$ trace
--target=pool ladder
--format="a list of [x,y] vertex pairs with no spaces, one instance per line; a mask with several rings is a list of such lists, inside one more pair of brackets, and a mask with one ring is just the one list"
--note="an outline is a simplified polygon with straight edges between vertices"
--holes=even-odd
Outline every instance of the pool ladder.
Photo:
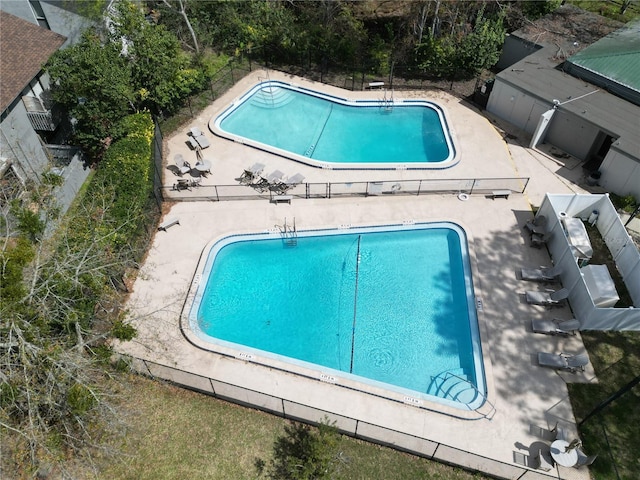
[[297,246],[297,232],[295,222],[295,216],[292,225],[288,225],[286,217],[285,216],[284,224],[278,227],[282,236],[284,245],[289,247],[293,247]]
[[383,98],[381,100],[380,104],[382,108],[386,111],[390,111],[393,110],[393,101],[394,103],[393,95],[393,91],[392,89],[390,93],[388,98],[387,95],[388,92],[387,89],[385,89]]

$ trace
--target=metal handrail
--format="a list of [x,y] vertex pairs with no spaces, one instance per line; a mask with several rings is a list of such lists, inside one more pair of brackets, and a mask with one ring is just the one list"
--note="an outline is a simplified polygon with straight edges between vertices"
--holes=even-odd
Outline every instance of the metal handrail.
[[[496,411],[496,407],[489,400],[486,395],[482,392],[471,382],[467,379],[451,372],[447,371],[443,380],[453,377],[467,384],[472,387],[475,392],[484,399],[483,404],[479,407],[472,409],[485,418],[490,419],[492,418]],[[486,404],[490,405],[490,410],[486,413],[481,412],[480,409]]]

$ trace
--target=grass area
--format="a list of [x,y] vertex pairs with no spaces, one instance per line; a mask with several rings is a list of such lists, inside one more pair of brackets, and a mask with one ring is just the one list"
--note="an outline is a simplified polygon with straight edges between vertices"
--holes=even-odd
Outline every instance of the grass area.
[[598,1],[592,0],[571,0],[568,2],[584,10],[588,11],[625,23],[630,21],[640,16],[640,2],[637,0],[632,1],[629,5],[624,14],[620,13],[623,0],[602,0]]
[[[616,400],[598,414],[586,419],[585,423],[579,427],[586,454],[599,454],[590,471],[596,480],[636,479],[640,470],[640,458],[637,453],[640,448],[640,437],[637,432],[637,426],[640,422],[640,384]],[[640,374],[640,332],[591,332],[587,331],[582,333],[582,337],[598,379],[598,383],[586,384],[569,384],[570,396],[577,422],[581,422],[593,410]],[[606,264],[615,283],[620,299],[615,307],[622,308],[633,305],[632,300],[617,269],[609,251],[596,227],[586,226],[594,252],[590,264]]]
[[[267,479],[266,475],[260,472],[257,466],[259,459],[269,464],[275,440],[284,433],[284,427],[288,421],[276,416],[240,406],[139,376],[131,375],[127,380],[121,408],[129,427],[129,432],[112,446],[123,452],[115,462],[113,458],[105,458],[101,465],[99,478],[130,480],[160,479],[166,480],[190,478],[205,479]],[[464,480],[489,478],[388,448],[341,436],[339,444],[339,470],[334,480],[347,479],[421,479]]]
[[[579,427],[586,454],[599,454],[591,468],[591,472],[596,480],[622,479],[635,480],[640,472],[640,438],[637,427],[640,423],[640,385],[636,385],[633,389],[621,396],[598,414],[588,419]],[[640,332],[583,332],[582,336],[598,378],[598,383],[588,384],[569,384],[570,396],[576,419],[579,423],[595,408],[640,374]]]

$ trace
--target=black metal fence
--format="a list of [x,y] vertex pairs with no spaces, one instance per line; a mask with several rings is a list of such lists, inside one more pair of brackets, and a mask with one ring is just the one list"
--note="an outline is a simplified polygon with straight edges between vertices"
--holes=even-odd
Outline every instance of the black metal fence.
[[[524,193],[530,178],[514,177],[512,178],[451,179],[427,179],[348,182],[302,183],[291,188],[285,192],[285,196],[292,197],[288,200],[299,199],[353,197],[384,196],[416,196],[432,194],[457,194],[461,200],[466,200],[471,194],[490,195],[496,192]],[[177,183],[172,186],[163,186],[163,197],[176,201],[220,201],[243,200],[276,200],[279,195],[269,190],[257,190],[248,185],[203,185],[195,184],[179,189]]]

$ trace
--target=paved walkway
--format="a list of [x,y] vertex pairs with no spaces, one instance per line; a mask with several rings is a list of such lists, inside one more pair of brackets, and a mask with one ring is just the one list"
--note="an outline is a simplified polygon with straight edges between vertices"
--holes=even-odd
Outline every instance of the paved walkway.
[[[536,352],[581,351],[583,347],[580,337],[556,338],[531,333],[530,318],[550,318],[551,312],[526,304],[522,293],[539,286],[518,279],[516,273],[520,267],[550,264],[546,250],[530,248],[521,226],[532,217],[532,207],[538,206],[546,193],[586,193],[580,164],[526,148],[527,136],[512,131],[507,133],[497,121],[481,114],[477,109],[442,92],[408,92],[401,95],[434,99],[446,109],[461,157],[460,164],[444,171],[339,172],[312,168],[211,135],[206,127],[211,118],[257,81],[258,72],[247,77],[166,142],[166,157],[194,155],[185,144],[187,129],[195,124],[207,132],[213,146],[203,152],[213,162],[212,174],[203,180],[212,184],[233,184],[243,169],[258,161],[288,174],[300,172],[310,181],[381,180],[423,178],[531,177],[524,195],[514,194],[507,200],[472,195],[468,201],[461,201],[454,195],[398,196],[295,200],[290,204],[273,205],[266,201],[182,202],[167,205],[171,217],[178,217],[181,223],[157,234],[136,282],[129,304],[130,320],[140,334],[134,341],[115,346],[118,352],[287,399],[349,419],[358,419],[478,455],[471,461],[463,456],[446,459],[468,467],[490,472],[494,459],[506,465],[517,465],[534,455],[541,444],[540,432],[560,422],[575,435],[575,423],[568,397],[566,383],[595,381],[591,365],[583,374],[562,374],[536,366]],[[479,313],[489,399],[496,407],[494,418],[473,421],[424,410],[315,381],[305,380],[243,361],[207,352],[186,341],[179,328],[179,318],[195,271],[205,247],[215,239],[234,233],[267,231],[293,217],[299,229],[406,222],[453,221],[464,227],[469,237],[476,294],[484,306]],[[588,470],[559,467],[549,473],[558,478],[588,480]],[[299,79],[294,81],[345,95],[353,94]],[[569,318],[572,314],[567,307],[554,310],[554,316]],[[354,96],[371,98],[374,92],[353,92]],[[530,471],[525,478],[536,478],[544,472]],[[167,170],[167,186],[175,179]],[[495,475],[506,475],[501,469]]]

